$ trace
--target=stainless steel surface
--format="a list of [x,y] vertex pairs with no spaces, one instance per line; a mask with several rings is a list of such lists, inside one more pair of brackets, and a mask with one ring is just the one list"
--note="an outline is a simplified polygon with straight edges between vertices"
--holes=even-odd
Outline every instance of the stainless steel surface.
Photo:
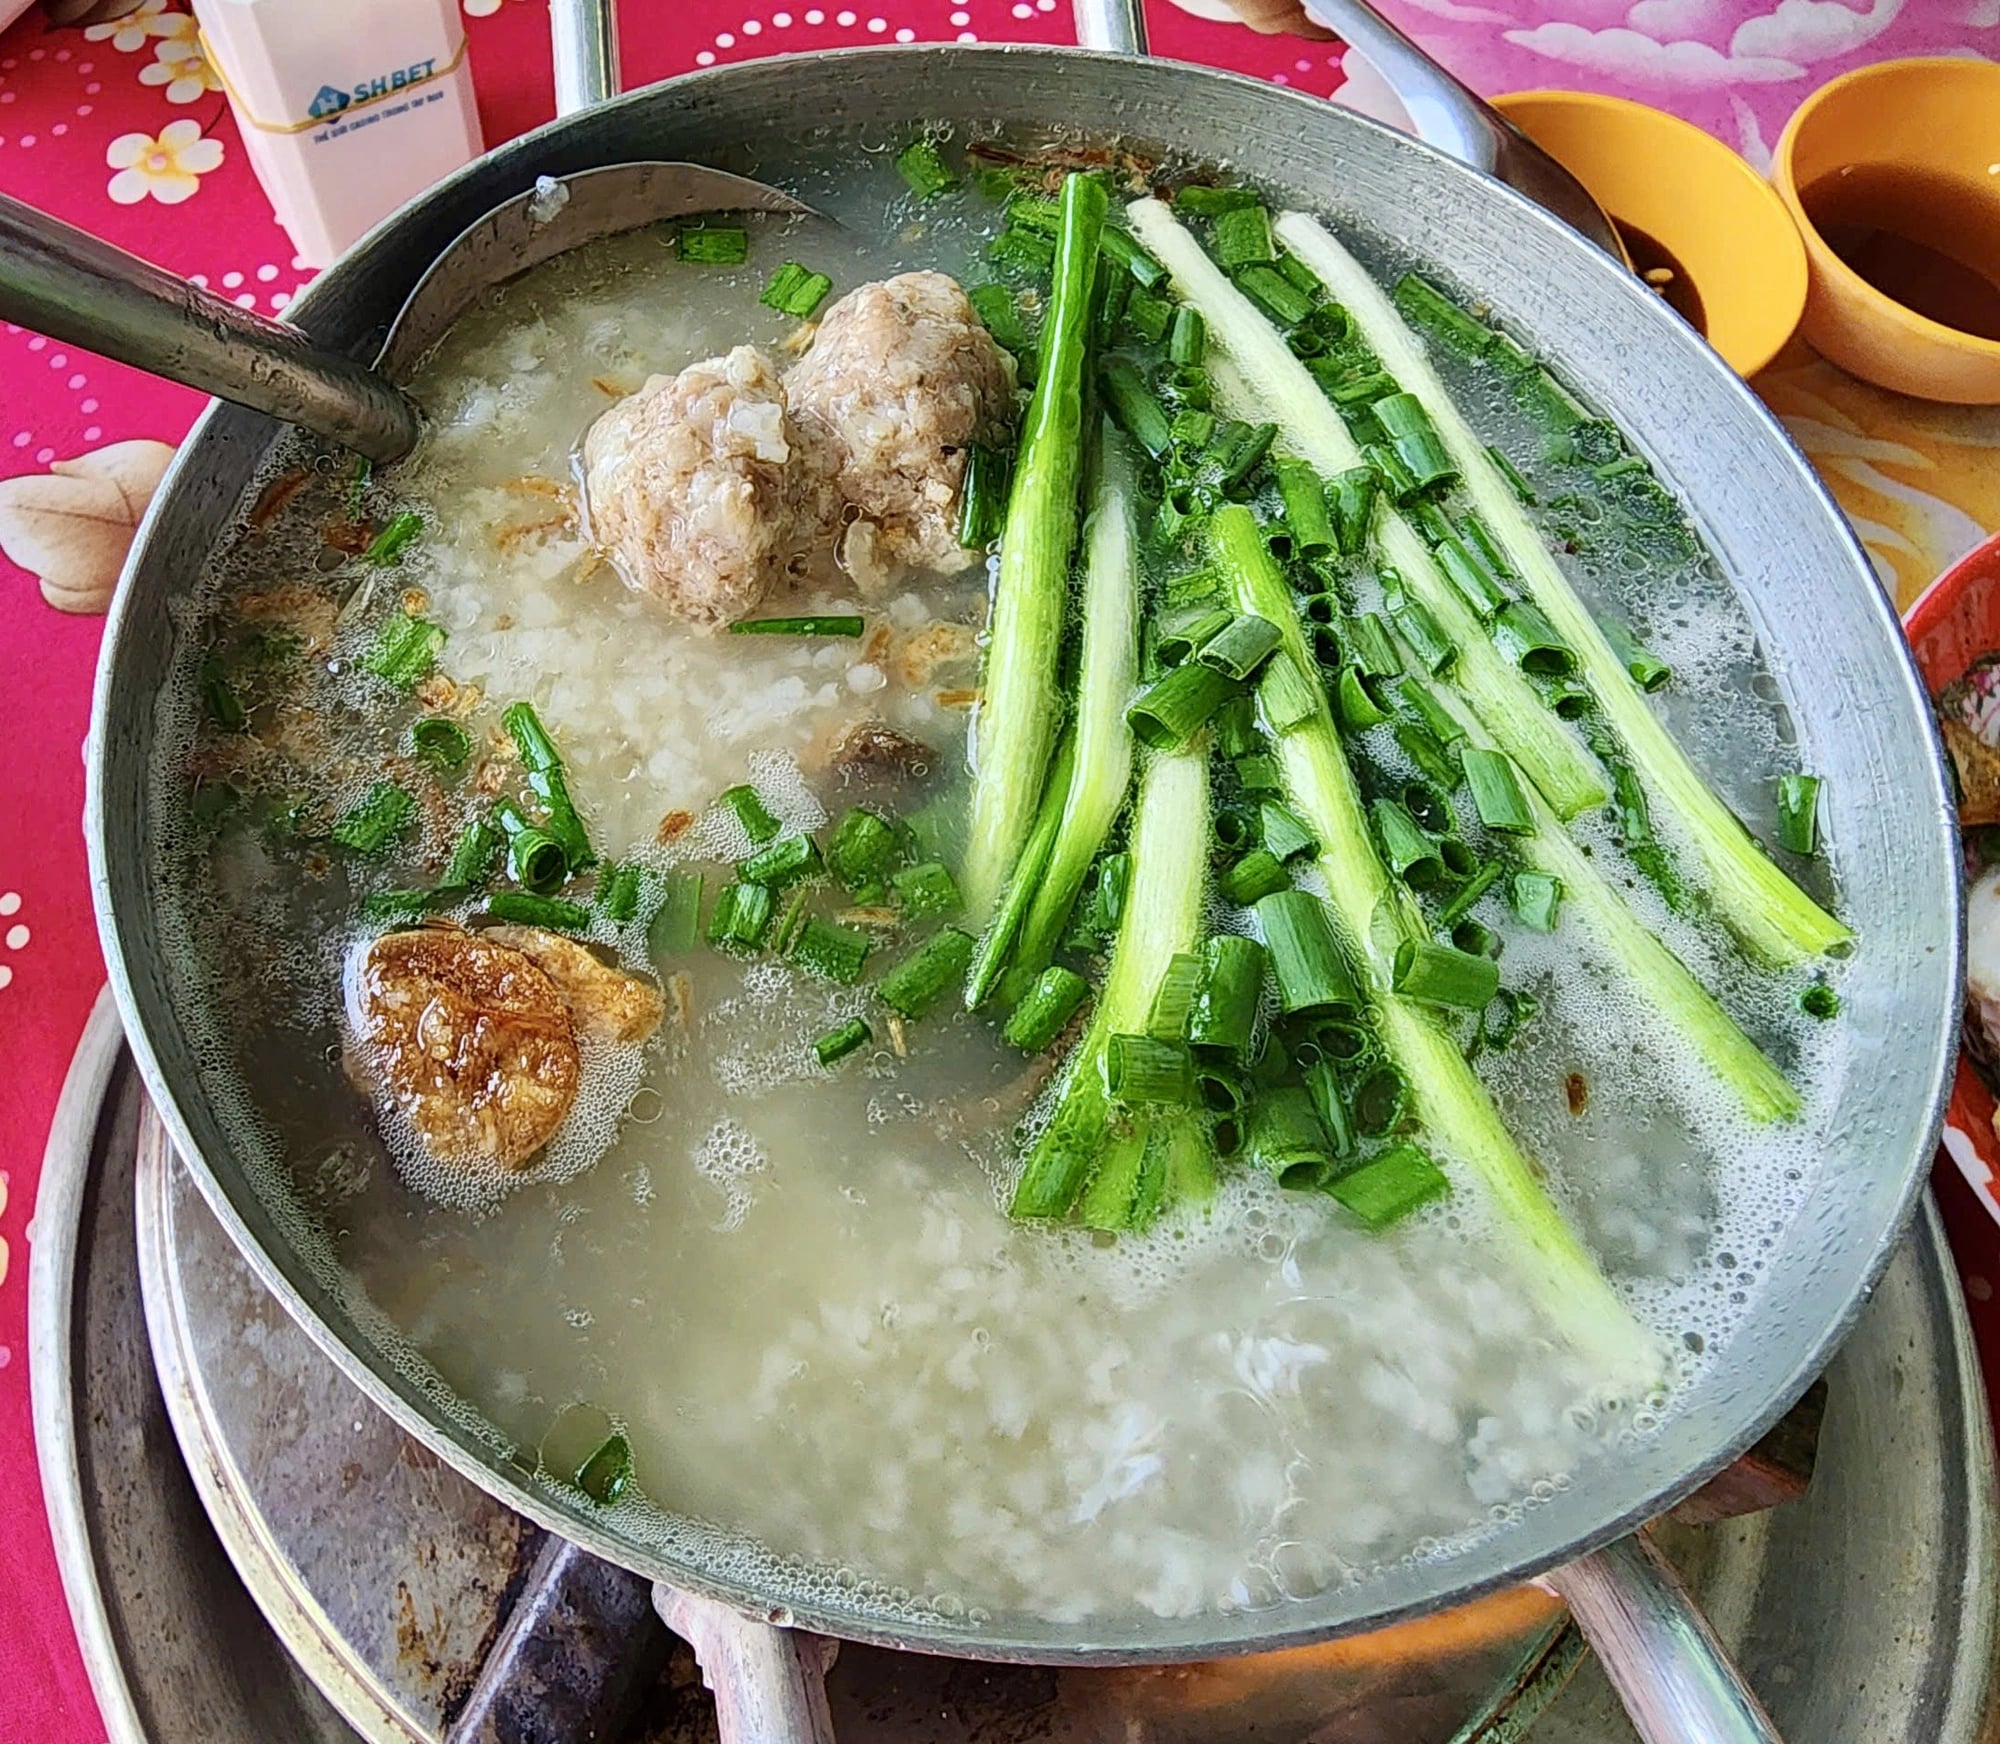
[[622,88],[614,0],[551,0],[551,21],[556,114],[565,117],[608,99]]
[[1503,182],[1558,217],[1624,265],[1630,262],[1613,222],[1579,180],[1510,121],[1473,92],[1365,0],[1303,0],[1306,12],[1361,53],[1396,93],[1422,138],[1470,167]]
[[1690,1596],[1681,1579],[1645,1529],[1552,1572],[1547,1582],[1564,1602],[1622,1700],[1625,1712],[1646,1744],[1782,1744],[1775,1727]]
[[86,1027],[57,1111],[37,1189],[28,1279],[29,1368],[42,1492],[78,1646],[111,1744],[355,1744],[356,1737],[286,1650],[234,1574],[177,1452],[148,1349],[135,1253],[134,1164],[143,1091],[123,1047],[114,1005],[105,996]]
[[374,233],[300,298],[295,317],[311,333],[352,345],[383,329],[430,258],[432,243],[533,182],[647,154],[685,156],[795,187],[853,152],[931,124],[1042,137],[1050,115],[1120,127],[1129,141],[1223,162],[1406,252],[1476,294],[1621,423],[1692,510],[1744,597],[1790,708],[1804,763],[1828,777],[1825,823],[1845,880],[1844,907],[1881,974],[1856,979],[1843,1023],[1880,1052],[1837,1090],[1823,1174],[1811,1203],[1764,1258],[1762,1310],[1662,1431],[1500,1535],[1423,1566],[1402,1566],[1277,1613],[1182,1620],[1113,1619],[1088,1628],[893,1622],[804,1598],[777,1566],[752,1581],[662,1553],[524,1478],[495,1445],[380,1356],[339,1290],[284,1241],[231,1146],[224,1082],[209,1083],[182,1021],[148,883],[155,799],[145,771],[174,636],[166,602],[222,534],[271,430],[234,407],[211,411],[182,450],[141,536],[105,642],[90,756],[89,836],[102,940],[143,1071],[212,1204],[260,1274],[350,1376],[434,1451],[532,1517],[641,1572],[742,1605],[792,1604],[800,1624],[825,1632],[998,1658],[1176,1660],[1322,1638],[1420,1614],[1536,1574],[1623,1534],[1708,1477],[1770,1425],[1827,1360],[1892,1251],[1931,1151],[1957,1019],[1957,855],[1930,715],[1893,616],[1850,532],[1803,459],[1748,390],[1638,283],[1544,212],[1426,147],[1317,101],[1232,75],[1065,51],[946,47],[787,58],[717,68],[625,97],[515,141],[449,180]]
[[[1830,1396],[1817,1473],[1805,1498],[1775,1511],[1706,1528],[1662,1530],[1671,1556],[1798,1744],[1971,1744],[1988,1736],[2000,1687],[1991,1445],[1975,1353],[1935,1214],[1926,1209],[1828,1373]],[[432,1639],[494,1637],[489,1659],[502,1659],[528,1599],[511,1598],[522,1539],[491,1531],[461,1553],[496,1571],[472,1582],[433,1577],[433,1516],[478,1506],[477,1493],[409,1443],[355,1437],[355,1420],[385,1421],[269,1303],[185,1173],[154,1139],[141,1164],[138,1201],[150,1296],[161,1297],[197,1385],[174,1396],[201,1405],[198,1463],[237,1474],[249,1485],[231,1509],[260,1524],[239,1548],[340,1584],[321,1610],[354,1632],[337,1640],[351,1679],[408,1689],[424,1685]],[[852,1738],[894,1744],[941,1737],[1000,1737],[1063,1744],[1194,1744],[1253,1736],[1278,1744],[1618,1744],[1635,1737],[1589,1660],[1567,1690],[1575,1653],[1551,1635],[1552,1604],[1523,1588],[1474,1607],[1379,1634],[1260,1658],[1130,1670],[985,1667],[846,1646],[830,1676],[831,1711]],[[373,1623],[401,1579],[430,1624],[421,1637],[388,1634]],[[427,1472],[425,1481],[383,1487],[367,1474],[347,1481],[355,1444],[377,1461]],[[327,1466],[298,1457],[262,1466],[254,1453],[289,1422]],[[302,1632],[296,1607],[278,1614],[303,1663],[323,1669],[324,1635]],[[324,1386],[335,1401],[330,1424],[303,1423],[295,1403]],[[662,1735],[710,1738],[705,1703],[694,1702]],[[348,1534],[387,1560],[327,1554],[315,1542],[322,1533]],[[345,1490],[340,1511],[300,1507],[300,1487]],[[240,1367],[249,1352],[260,1385],[200,1378]],[[253,1564],[244,1571],[260,1594],[287,1586]],[[452,1716],[435,1715],[458,1738],[478,1697]],[[538,1568],[556,1541],[543,1539],[529,1562]]]
[[1072,0],[1072,13],[1079,46],[1085,49],[1134,56],[1144,56],[1150,48],[1142,0]]
[[74,227],[0,193],[0,318],[292,423],[382,463],[399,459],[414,446],[419,426],[415,408],[386,382],[336,349],[315,345],[295,329],[242,308]]

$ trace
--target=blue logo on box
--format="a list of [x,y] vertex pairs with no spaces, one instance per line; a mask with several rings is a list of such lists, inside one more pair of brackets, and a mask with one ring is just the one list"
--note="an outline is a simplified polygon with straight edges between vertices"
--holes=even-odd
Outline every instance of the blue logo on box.
[[348,92],[327,85],[319,90],[308,109],[308,114],[311,119],[317,120],[338,114],[349,106],[351,99]]

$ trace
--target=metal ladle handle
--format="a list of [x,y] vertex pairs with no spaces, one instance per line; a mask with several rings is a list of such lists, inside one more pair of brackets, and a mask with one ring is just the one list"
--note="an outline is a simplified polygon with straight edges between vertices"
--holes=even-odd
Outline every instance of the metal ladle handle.
[[415,407],[383,378],[350,359],[317,347],[296,329],[253,313],[54,217],[0,194],[0,318],[310,430],[377,462],[393,462],[414,447],[420,425]]

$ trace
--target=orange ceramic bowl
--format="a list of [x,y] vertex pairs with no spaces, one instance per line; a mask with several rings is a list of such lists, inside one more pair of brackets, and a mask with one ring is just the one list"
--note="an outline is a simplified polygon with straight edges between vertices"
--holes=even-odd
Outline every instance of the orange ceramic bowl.
[[[1924,680],[1933,697],[1965,673],[1977,658],[2000,649],[2000,535],[1995,535],[1947,570],[1913,603],[1905,615],[1905,629]],[[1996,1100],[1968,1058],[1961,1052],[1940,1144],[1996,1221],[2000,1221],[2000,1137],[1995,1131]]]

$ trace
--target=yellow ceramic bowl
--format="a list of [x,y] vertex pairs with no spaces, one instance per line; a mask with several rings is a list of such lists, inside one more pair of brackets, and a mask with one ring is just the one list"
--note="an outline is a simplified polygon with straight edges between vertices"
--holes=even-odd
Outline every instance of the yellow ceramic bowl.
[[[1833,81],[1805,100],[1785,128],[1774,157],[1772,179],[1803,233],[1812,273],[1803,333],[1819,351],[1857,376],[1897,391],[1935,400],[1983,404],[2000,403],[2000,341],[1975,336],[1916,313],[1871,284],[1833,252],[1800,198],[1835,176],[1865,176],[1893,192],[1899,182],[1907,192],[1900,202],[1920,236],[1944,226],[1962,253],[2000,253],[2000,65],[1980,60],[1939,58],[1893,61],[1862,68]],[[2000,258],[1979,261],[1989,279],[2000,275]]]
[[[1591,93],[1535,90],[1496,97],[1493,105],[1573,173],[1618,223],[1659,245],[1673,258],[1701,301],[1701,327],[1715,350],[1742,375],[1751,376],[1773,358],[1791,336],[1805,304],[1807,263],[1796,226],[1769,185],[1743,159],[1711,135],[1673,115],[1629,100]],[[1632,247],[1636,266],[1646,266],[1642,244]]]

